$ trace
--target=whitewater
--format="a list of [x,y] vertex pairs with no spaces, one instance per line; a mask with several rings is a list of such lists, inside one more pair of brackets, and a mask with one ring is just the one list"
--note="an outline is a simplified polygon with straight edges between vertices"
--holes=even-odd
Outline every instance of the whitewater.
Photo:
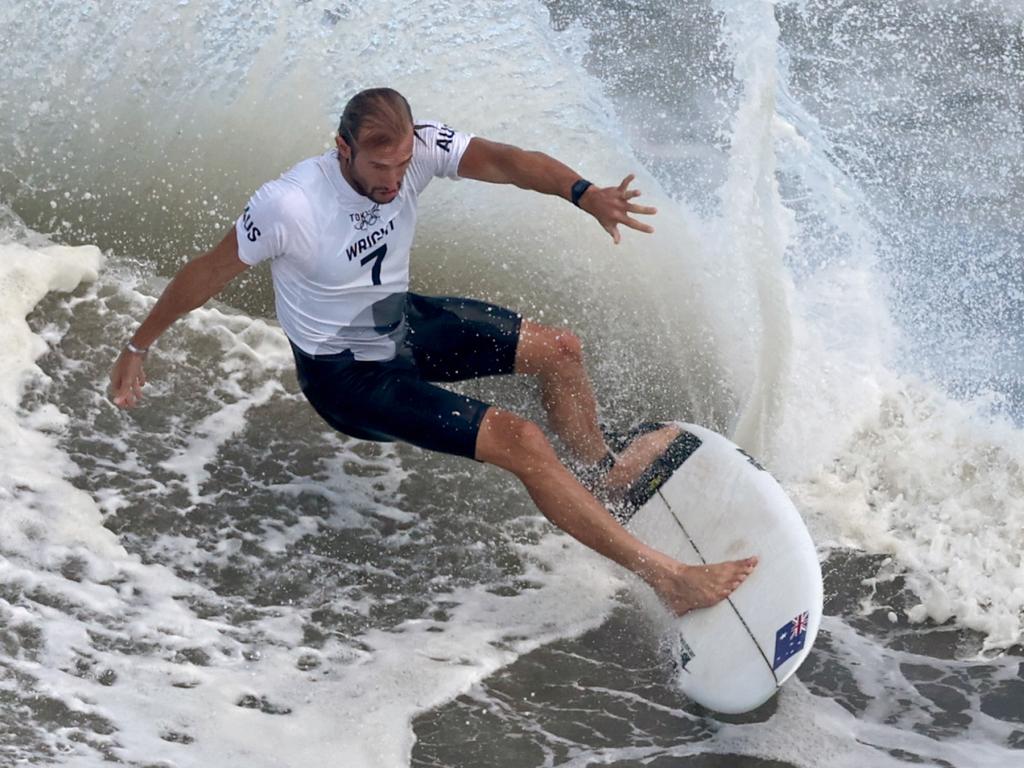
[[[0,764],[177,766],[444,765],[1016,766],[1024,745],[1024,287],[1021,193],[1024,188],[1024,9],[980,0],[847,3],[745,0],[464,3],[186,0],[176,4],[49,1],[0,5],[0,542]],[[636,171],[645,202],[659,206],[652,237],[627,232],[620,246],[566,202],[472,182],[435,181],[423,198],[412,270],[414,290],[480,297],[578,331],[608,424],[681,417],[726,433],[770,467],[799,506],[820,550],[827,612],[815,652],[775,700],[745,717],[721,717],[693,705],[675,688],[666,614],[635,580],[554,530],[500,470],[403,446],[363,443],[329,431],[298,393],[288,343],[274,320],[268,272],[256,270],[166,333],[150,356],[145,404],[126,414],[106,400],[106,378],[116,354],[180,264],[219,240],[257,185],[330,145],[340,107],[357,89],[386,83],[406,93],[417,116],[554,155],[602,184]],[[464,390],[540,419],[538,395],[527,381],[487,379]]]

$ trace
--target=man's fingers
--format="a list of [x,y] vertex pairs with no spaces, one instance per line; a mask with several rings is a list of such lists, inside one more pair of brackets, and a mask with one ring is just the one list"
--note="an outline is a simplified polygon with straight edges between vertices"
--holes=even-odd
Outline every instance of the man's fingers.
[[626,208],[627,212],[631,213],[649,215],[653,215],[657,213],[657,208],[652,206],[642,206],[630,204]]
[[622,222],[622,223],[631,228],[648,234],[654,232],[654,228],[647,224],[638,221],[627,216]]
[[114,395],[113,400],[114,404],[122,408],[130,408],[134,403],[134,399],[133,392],[129,389],[127,390],[123,390]]
[[114,404],[121,408],[132,408],[140,402],[143,396],[142,388],[145,383],[145,376],[140,372],[136,377],[129,381],[121,380],[111,382],[111,399]]
[[591,197],[587,209],[610,235],[616,245],[622,240],[618,225],[623,224],[640,232],[651,233],[653,228],[632,218],[629,214],[644,215],[653,215],[657,213],[657,208],[653,206],[637,205],[629,202],[642,194],[639,190],[629,189],[629,185],[635,180],[635,174],[629,173],[617,187],[606,187],[599,190],[599,194]]

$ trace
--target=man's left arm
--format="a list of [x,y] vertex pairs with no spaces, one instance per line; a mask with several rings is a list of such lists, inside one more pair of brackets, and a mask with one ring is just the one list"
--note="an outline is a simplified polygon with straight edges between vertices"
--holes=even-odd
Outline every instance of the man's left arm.
[[[514,146],[473,137],[461,158],[458,169],[459,176],[493,183],[513,184],[519,187],[572,200],[574,186],[583,180],[581,176],[563,163],[541,152],[524,150]],[[652,227],[635,219],[633,214],[652,215],[657,212],[655,207],[638,205],[631,202],[641,194],[639,190],[629,189],[635,175],[630,174],[617,186],[601,187],[591,184],[578,196],[577,205],[596,219],[611,236],[617,245],[620,241],[619,224],[644,232],[654,232]]]

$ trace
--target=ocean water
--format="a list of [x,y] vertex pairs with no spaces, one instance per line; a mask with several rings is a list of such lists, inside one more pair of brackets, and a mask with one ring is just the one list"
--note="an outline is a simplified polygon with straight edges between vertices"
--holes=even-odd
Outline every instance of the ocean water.
[[[43,0],[0,5],[0,652],[0,764],[191,766],[866,766],[1009,767],[1024,764],[1024,132],[1024,6],[983,0],[478,2],[198,1],[175,3]],[[355,90],[385,83],[403,90],[420,117],[443,119],[466,131],[550,152],[604,184],[633,171],[658,212],[653,237],[627,233],[620,247],[565,202],[475,183],[437,181],[425,195],[412,276],[418,290],[481,296],[580,333],[606,421],[621,427],[646,418],[687,418],[727,433],[766,463],[798,504],[818,545],[825,577],[826,615],[814,652],[776,698],[748,716],[723,717],[689,702],[676,687],[665,613],[635,580],[552,529],[509,475],[473,462],[354,440],[327,430],[297,392],[287,342],[274,322],[268,273],[258,268],[165,334],[149,360],[145,404],[126,414],[105,400],[106,375],[117,351],[177,268],[218,238],[259,183],[328,145],[339,108]],[[530,381],[474,381],[466,390],[541,418]]]

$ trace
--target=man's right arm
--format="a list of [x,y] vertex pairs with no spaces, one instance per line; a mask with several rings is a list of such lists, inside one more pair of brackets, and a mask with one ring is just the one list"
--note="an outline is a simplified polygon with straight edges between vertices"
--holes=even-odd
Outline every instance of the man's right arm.
[[231,280],[245,270],[248,265],[239,258],[236,228],[232,228],[213,249],[183,266],[167,286],[146,318],[129,341],[130,345],[141,352],[134,352],[127,346],[122,350],[110,374],[110,391],[113,402],[121,408],[131,408],[141,400],[145,376],[143,369],[145,352],[169,326],[182,316],[204,304],[223,290]]

